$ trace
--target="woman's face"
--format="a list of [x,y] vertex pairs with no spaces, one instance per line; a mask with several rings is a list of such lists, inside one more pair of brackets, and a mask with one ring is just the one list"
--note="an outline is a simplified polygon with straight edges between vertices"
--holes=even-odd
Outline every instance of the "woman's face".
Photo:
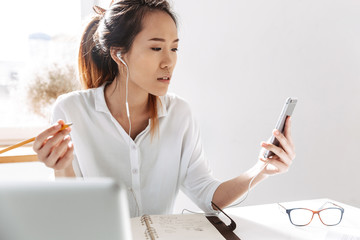
[[143,29],[134,39],[133,43],[129,51],[123,56],[129,68],[130,77],[129,78],[129,84],[134,85],[133,87],[138,88],[148,93],[158,96],[165,95],[167,91],[177,59],[178,38],[176,25],[172,18],[167,13],[160,11],[147,13],[143,19]]

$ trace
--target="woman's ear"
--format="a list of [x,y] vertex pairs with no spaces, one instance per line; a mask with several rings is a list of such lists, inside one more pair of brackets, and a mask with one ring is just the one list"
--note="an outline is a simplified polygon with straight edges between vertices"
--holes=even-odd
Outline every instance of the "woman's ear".
[[112,59],[119,65],[123,64],[122,63],[120,59],[122,57],[121,53],[121,49],[119,48],[111,47],[110,50],[110,54]]

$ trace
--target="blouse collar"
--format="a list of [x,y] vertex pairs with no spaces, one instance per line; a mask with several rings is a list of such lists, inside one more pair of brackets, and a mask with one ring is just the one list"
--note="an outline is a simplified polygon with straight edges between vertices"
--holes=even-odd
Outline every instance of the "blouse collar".
[[[103,112],[111,114],[109,109],[106,103],[105,98],[105,91],[104,93],[105,87],[108,83],[105,83],[99,87],[95,89],[95,107],[96,111]],[[165,96],[161,96],[159,97],[160,103],[157,104],[157,106],[158,118],[163,117],[167,115],[167,111],[166,106]]]

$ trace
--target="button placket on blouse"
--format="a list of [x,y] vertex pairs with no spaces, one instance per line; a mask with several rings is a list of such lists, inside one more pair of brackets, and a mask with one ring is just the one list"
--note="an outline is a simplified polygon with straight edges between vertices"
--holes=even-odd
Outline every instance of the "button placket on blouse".
[[130,147],[130,158],[131,168],[132,184],[132,188],[136,196],[136,199],[138,203],[139,207],[139,211],[142,212],[141,196],[140,187],[140,183],[139,164],[139,157],[137,147],[133,142]]

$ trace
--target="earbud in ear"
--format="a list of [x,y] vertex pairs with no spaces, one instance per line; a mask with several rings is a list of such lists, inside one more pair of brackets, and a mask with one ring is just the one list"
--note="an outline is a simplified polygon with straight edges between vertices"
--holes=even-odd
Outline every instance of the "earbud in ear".
[[122,56],[120,51],[118,51],[117,54],[118,59],[121,60],[122,60]]
[[120,52],[119,50],[116,54],[117,58],[124,64],[126,68],[128,68],[126,63],[122,58],[121,50]]

